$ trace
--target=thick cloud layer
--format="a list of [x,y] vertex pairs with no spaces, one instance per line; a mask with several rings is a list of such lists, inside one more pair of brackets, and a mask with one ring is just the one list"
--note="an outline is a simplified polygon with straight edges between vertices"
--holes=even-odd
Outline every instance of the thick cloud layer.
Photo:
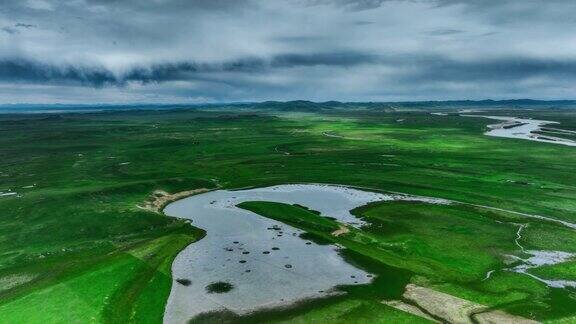
[[576,2],[569,0],[491,0],[475,1],[453,0],[234,0],[71,0],[4,0],[0,10],[0,103],[178,102],[287,100],[298,99],[362,101],[507,98],[573,99],[576,88]]

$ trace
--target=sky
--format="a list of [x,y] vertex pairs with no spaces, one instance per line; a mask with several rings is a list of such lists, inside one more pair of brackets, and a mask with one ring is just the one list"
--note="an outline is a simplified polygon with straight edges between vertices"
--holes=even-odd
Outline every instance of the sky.
[[0,0],[0,104],[21,103],[191,103],[281,100],[400,101],[478,99],[576,99],[576,1],[572,0]]

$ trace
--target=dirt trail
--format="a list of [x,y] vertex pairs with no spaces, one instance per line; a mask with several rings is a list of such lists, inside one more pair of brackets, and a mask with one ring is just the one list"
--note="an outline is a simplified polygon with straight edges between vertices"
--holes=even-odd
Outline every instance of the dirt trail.
[[534,324],[539,322],[509,314],[499,310],[492,310],[487,306],[479,304],[428,288],[423,287],[412,284],[408,284],[403,297],[413,305],[400,301],[386,301],[385,304],[421,317],[429,319],[432,317],[449,323],[466,324],[473,324],[477,323],[481,324],[496,323]]
[[429,315],[427,314],[417,307],[401,301],[397,300],[394,300],[390,301],[382,301],[382,303],[397,309],[426,319],[436,323],[442,323]]

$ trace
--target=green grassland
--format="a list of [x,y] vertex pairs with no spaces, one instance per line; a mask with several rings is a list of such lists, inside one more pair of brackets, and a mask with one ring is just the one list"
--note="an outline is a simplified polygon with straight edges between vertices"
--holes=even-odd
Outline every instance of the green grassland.
[[[517,229],[514,222],[520,220],[506,214],[463,205],[433,205],[409,202],[387,202],[370,205],[353,210],[357,216],[369,223],[360,230],[351,228],[349,233],[336,237],[330,234],[340,226],[336,221],[295,206],[272,202],[252,201],[241,203],[240,207],[304,230],[309,234],[308,238],[339,244],[354,252],[393,267],[405,270],[413,283],[428,286],[452,295],[523,316],[544,319],[570,315],[563,307],[558,307],[560,302],[573,303],[568,294],[553,297],[545,285],[525,275],[504,271],[509,266],[503,256],[521,254],[514,241]],[[401,299],[401,290],[389,290],[390,280],[397,280],[384,268],[377,268],[377,273],[385,283],[377,291],[378,299]],[[565,233],[566,238],[555,234],[557,238],[571,241],[568,245],[573,249],[576,245],[573,233]],[[361,289],[355,289],[355,298],[372,296]],[[483,280],[489,270],[498,270],[489,280]],[[548,235],[555,233],[555,226],[540,224],[547,227]],[[522,240],[522,244],[530,246],[531,242]],[[502,221],[511,223],[502,226]]]
[[576,279],[576,261],[567,261],[569,262],[562,263],[555,265],[544,266],[537,268],[531,270],[530,272],[543,278],[550,279],[570,280],[575,281]]
[[[204,236],[204,232],[182,221],[137,208],[158,188],[173,193],[198,188],[237,188],[301,182],[334,183],[453,199],[464,202],[553,217],[576,223],[576,151],[573,147],[483,136],[483,132],[490,119],[438,116],[422,111],[389,112],[353,111],[310,113],[173,110],[46,115],[0,115],[0,192],[18,192],[18,196],[0,196],[0,317],[3,323],[139,322],[159,323],[171,283],[169,265],[180,249]],[[576,304],[526,276],[503,272],[484,282],[479,282],[489,268],[502,266],[501,253],[516,253],[513,240],[516,228],[493,221],[529,222],[517,215],[463,206],[453,209],[437,206],[390,204],[372,206],[356,211],[372,225],[342,238],[355,254],[350,261],[367,258],[388,274],[398,274],[398,283],[417,281],[455,295],[491,305],[500,305],[511,312],[549,320],[576,314],[548,308],[555,297],[569,311]],[[390,282],[381,281],[354,293],[350,299],[336,300],[306,311],[297,309],[277,315],[278,320],[351,319],[366,317],[368,322],[409,316],[364,297],[399,293],[402,287],[389,291]],[[573,232],[550,223],[531,221],[525,233],[525,247],[576,252]],[[576,113],[569,111],[532,111],[522,115],[560,121],[563,128],[576,130]],[[294,223],[299,217],[282,221],[324,234],[335,226],[318,215],[302,215],[302,224]],[[573,267],[566,270],[565,276],[573,276]]]

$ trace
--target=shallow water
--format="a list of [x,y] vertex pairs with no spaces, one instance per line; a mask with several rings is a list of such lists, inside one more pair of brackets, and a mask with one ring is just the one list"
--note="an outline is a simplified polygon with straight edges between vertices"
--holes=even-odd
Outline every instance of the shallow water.
[[[522,231],[529,225],[523,224],[514,224],[519,226],[516,235],[515,244],[519,247],[521,252],[531,255],[526,259],[514,256],[510,256],[522,262],[520,265],[507,269],[507,270],[519,273],[525,274],[545,284],[550,287],[557,288],[567,288],[569,287],[576,288],[576,281],[564,280],[558,280],[544,279],[528,272],[531,269],[543,266],[548,266],[563,263],[576,258],[576,254],[560,251],[531,250],[527,250],[519,243],[522,238]],[[487,275],[486,279],[488,279],[493,271],[492,269]]]
[[[192,220],[193,225],[206,230],[206,237],[184,249],[175,259],[172,269],[173,279],[189,279],[192,283],[187,286],[174,282],[168,301],[164,318],[164,323],[183,323],[201,313],[226,309],[241,314],[262,308],[289,304],[303,299],[326,296],[335,293],[334,288],[339,285],[365,284],[371,282],[372,275],[346,262],[339,253],[339,248],[333,245],[319,245],[299,237],[302,231],[278,222],[235,207],[243,201],[269,201],[303,205],[352,226],[361,226],[363,222],[350,214],[350,210],[371,202],[393,200],[409,200],[433,203],[449,203],[445,200],[394,194],[385,194],[362,191],[339,186],[310,184],[306,185],[287,185],[236,191],[219,190],[190,197],[168,205],[164,211],[167,215]],[[204,288],[213,282],[227,282],[235,286],[232,290],[223,294],[209,293]]]
[[[499,137],[522,139],[541,142],[571,146],[576,146],[576,142],[568,139],[547,135],[543,135],[532,133],[537,131],[541,131],[543,126],[554,124],[559,124],[558,122],[541,120],[526,119],[514,117],[477,115],[460,115],[466,117],[481,117],[501,121],[501,123],[488,125],[489,129],[484,135]],[[565,132],[569,133],[570,131]]]
[[576,281],[566,280],[553,280],[541,278],[528,272],[529,269],[535,268],[546,265],[554,265],[569,261],[575,258],[576,254],[559,251],[528,250],[524,252],[531,255],[528,259],[522,259],[523,263],[522,264],[510,269],[511,271],[525,274],[546,284],[547,286],[555,288],[565,288],[569,287],[576,288]]

